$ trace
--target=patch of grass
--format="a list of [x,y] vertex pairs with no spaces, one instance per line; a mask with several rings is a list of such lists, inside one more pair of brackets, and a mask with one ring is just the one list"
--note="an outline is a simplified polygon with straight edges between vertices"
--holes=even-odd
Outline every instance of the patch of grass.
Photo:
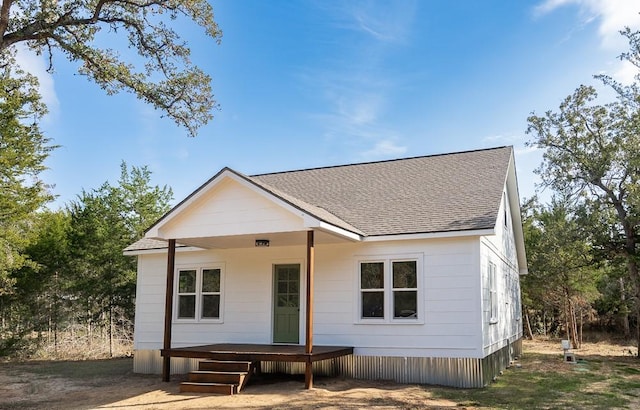
[[632,381],[622,378],[612,380],[610,372],[616,372],[615,366],[609,366],[606,360],[586,360],[576,365],[560,364],[555,356],[536,354],[523,359],[522,368],[510,367],[493,383],[483,389],[471,389],[429,388],[434,396],[455,401],[462,405],[506,409],[527,409],[550,408],[581,409],[599,409],[624,408],[629,402],[630,395],[623,394],[624,390],[635,389],[640,385],[640,381]]
[[132,373],[133,364],[133,360],[129,358],[121,358],[119,359],[93,360],[83,361],[59,361],[31,362],[25,363],[20,366],[21,370],[43,376],[58,377],[72,379],[81,379],[86,380],[96,378],[120,377]]
[[622,364],[616,364],[616,370],[617,370],[625,374],[634,375],[640,374],[640,369],[633,367],[628,366],[630,365]]
[[623,392],[634,389],[640,389],[640,380],[617,379],[611,382],[611,387],[618,390]]

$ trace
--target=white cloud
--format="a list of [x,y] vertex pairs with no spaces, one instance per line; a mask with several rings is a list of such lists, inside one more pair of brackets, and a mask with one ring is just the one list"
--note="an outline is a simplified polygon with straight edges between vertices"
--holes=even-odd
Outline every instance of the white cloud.
[[382,153],[401,154],[405,149],[391,143],[397,132],[386,128],[381,123],[390,105],[389,95],[395,86],[382,66],[386,56],[392,49],[390,45],[396,46],[404,44],[409,38],[415,18],[418,5],[416,1],[409,1],[386,3],[366,0],[362,1],[328,3],[319,1],[316,6],[328,15],[331,28],[349,31],[345,37],[350,41],[342,41],[327,58],[327,64],[322,65],[320,69],[311,69],[299,77],[314,89],[324,104],[323,112],[310,115],[321,123],[325,138],[336,141],[342,145],[354,147],[375,145],[365,153],[370,156],[389,155]]
[[534,12],[538,16],[550,13],[561,7],[572,5],[579,7],[583,24],[598,21],[598,33],[600,37],[602,46],[607,49],[619,50],[625,47],[625,40],[618,32],[626,26],[637,29],[640,28],[640,3],[636,0],[547,0],[535,7]]
[[357,28],[363,32],[369,34],[379,41],[395,43],[404,42],[408,36],[411,23],[415,15],[417,5],[415,1],[408,2],[408,1],[397,3],[397,7],[392,7],[391,3],[369,2],[363,3],[347,3],[352,5],[352,16]]
[[40,56],[24,46],[20,44],[17,47],[16,60],[19,66],[26,71],[38,78],[42,99],[49,109],[49,115],[57,115],[60,105],[57,95],[55,91],[55,86],[53,76],[47,71],[47,67],[43,56]]
[[398,145],[392,140],[383,140],[377,142],[374,147],[368,150],[361,153],[361,157],[366,160],[371,160],[401,156],[406,153],[407,147]]
[[383,43],[403,43],[408,37],[412,23],[415,17],[418,4],[416,0],[397,2],[383,2],[368,0],[362,1],[336,2],[332,3],[318,2],[317,6],[333,18],[335,26],[362,34],[367,38]]
[[[633,30],[640,29],[640,2],[636,0],[546,0],[535,7],[534,12],[538,17],[552,12],[559,8],[572,5],[578,7],[581,19],[580,26],[584,26],[593,22],[597,22],[600,42],[603,49],[612,51],[612,58],[627,50],[627,43],[625,38],[620,34],[620,30],[629,27]],[[610,75],[619,81],[625,83],[631,82],[638,73],[638,69],[627,62],[617,60],[610,62],[608,71],[602,73]]]
[[508,135],[498,134],[500,135],[495,135],[484,137],[482,140],[485,145],[515,145],[522,144],[524,137],[520,135],[510,134],[512,135]]

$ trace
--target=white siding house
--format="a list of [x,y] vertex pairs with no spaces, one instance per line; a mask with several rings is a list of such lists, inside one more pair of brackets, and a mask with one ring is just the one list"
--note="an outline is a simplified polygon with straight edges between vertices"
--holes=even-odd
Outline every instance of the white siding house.
[[[134,371],[144,373],[161,372],[168,270],[173,276],[170,347],[184,347],[219,343],[288,344],[305,345],[308,334],[305,319],[309,308],[314,345],[354,347],[353,355],[313,364],[314,373],[342,373],[352,377],[469,387],[485,386],[521,349],[522,328],[519,276],[527,271],[512,147],[250,176],[225,168],[150,227],[144,238],[127,248],[124,253],[138,257],[134,358]],[[195,367],[194,359],[173,359],[172,373],[183,373]],[[263,370],[305,371],[298,363],[270,363]],[[168,268],[167,240],[176,240],[174,265]],[[312,277],[312,302],[306,303],[307,277]],[[314,257],[309,260],[308,232],[312,232]]]

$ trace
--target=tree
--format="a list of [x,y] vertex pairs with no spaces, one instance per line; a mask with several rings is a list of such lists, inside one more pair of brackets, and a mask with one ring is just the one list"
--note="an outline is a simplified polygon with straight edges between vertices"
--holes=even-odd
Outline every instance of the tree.
[[590,251],[590,244],[585,240],[573,210],[566,199],[554,198],[549,206],[541,206],[530,200],[523,208],[526,212],[523,224],[525,235],[529,268],[529,274],[522,278],[523,298],[527,307],[526,311],[527,319],[530,311],[535,311],[545,318],[542,325],[546,328],[546,315],[554,319],[557,325],[564,325],[567,337],[576,349],[581,345],[582,319],[591,309],[591,304],[598,295],[597,287],[598,281],[602,274]]
[[[0,296],[0,311],[3,323],[0,340],[0,353],[9,354],[19,348],[23,355],[43,342],[43,334],[57,349],[57,344],[59,324],[65,321],[63,298],[64,281],[68,263],[68,237],[69,217],[65,211],[39,211],[34,219],[34,238],[24,251],[31,263],[13,271],[10,277],[15,284],[13,293]],[[26,337],[36,333],[38,338]]]
[[71,269],[73,273],[72,285],[68,290],[78,297],[78,302],[82,307],[82,318],[90,332],[95,325],[105,328],[111,341],[115,321],[119,318],[129,322],[133,317],[133,302],[135,295],[135,280],[136,266],[134,258],[122,255],[123,249],[141,237],[148,226],[169,210],[169,202],[172,198],[172,190],[167,187],[150,186],[151,173],[147,167],[132,167],[130,172],[125,162],[121,166],[121,176],[116,187],[106,182],[97,189],[82,192],[78,199],[70,204],[69,209],[71,219],[70,226]]
[[[51,71],[56,50],[72,61],[81,63],[78,70],[110,94],[126,90],[165,113],[179,125],[186,128],[190,136],[196,135],[198,129],[212,118],[211,110],[217,106],[211,91],[211,78],[190,62],[190,49],[171,26],[185,17],[203,28],[208,36],[219,42],[222,34],[214,20],[212,8],[206,0],[62,0],[56,1],[2,0],[0,11],[0,61],[7,61],[15,52],[15,46],[21,43],[37,52],[48,56]],[[137,57],[124,58],[114,49],[102,48],[97,44],[112,44],[118,42],[108,35],[117,36],[126,33],[129,48],[137,51]]]
[[28,245],[32,230],[34,212],[52,198],[45,185],[39,178],[40,173],[45,169],[44,162],[55,146],[49,144],[49,139],[45,138],[38,127],[38,122],[46,112],[46,108],[41,102],[36,78],[20,70],[13,70],[8,66],[0,67],[0,295],[12,292],[12,282],[9,278],[9,273],[29,262],[22,251]]
[[[636,82],[630,86],[623,86],[605,77],[599,77],[618,92],[618,100],[604,104],[597,104],[598,95],[594,87],[582,85],[562,102],[558,112],[547,111],[543,116],[529,116],[527,133],[534,137],[529,144],[544,150],[543,162],[538,171],[544,183],[567,197],[572,197],[582,208],[583,219],[593,245],[612,258],[619,257],[625,261],[628,277],[633,285],[635,297],[636,319],[640,318],[639,222],[640,214],[640,76],[636,76]],[[622,56],[636,65],[640,59],[639,34],[627,30],[623,32],[629,40],[631,52]],[[640,328],[636,328],[636,336],[640,347]]]

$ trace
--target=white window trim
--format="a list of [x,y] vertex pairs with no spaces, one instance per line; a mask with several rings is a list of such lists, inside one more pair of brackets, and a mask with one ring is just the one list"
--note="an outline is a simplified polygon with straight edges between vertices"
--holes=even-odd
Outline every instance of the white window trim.
[[489,324],[498,324],[498,303],[497,280],[497,265],[489,260],[487,269],[488,273],[489,302],[490,317]]
[[[402,324],[408,325],[425,324],[425,319],[423,281],[424,271],[423,254],[399,254],[397,255],[366,255],[357,257],[355,264],[355,297],[354,324],[361,324],[374,325],[387,324],[399,325]],[[393,311],[393,296],[394,290],[393,286],[392,263],[403,261],[416,261],[417,278],[417,286],[415,290],[417,293],[417,318],[394,318]],[[384,314],[383,318],[363,318],[361,314],[362,312],[362,301],[361,276],[360,267],[361,263],[383,263],[384,275]],[[396,290],[400,291],[405,288],[399,288]]]
[[[224,323],[224,289],[225,267],[225,263],[206,263],[208,264],[188,265],[176,266],[174,274],[173,307],[173,323],[205,323],[209,324],[216,323]],[[217,294],[216,292],[202,292],[202,271],[208,269],[220,269],[220,295],[219,318],[205,318],[201,317],[202,313],[202,295]],[[178,318],[179,300],[179,272],[189,270],[196,270],[196,285],[195,318]]]

